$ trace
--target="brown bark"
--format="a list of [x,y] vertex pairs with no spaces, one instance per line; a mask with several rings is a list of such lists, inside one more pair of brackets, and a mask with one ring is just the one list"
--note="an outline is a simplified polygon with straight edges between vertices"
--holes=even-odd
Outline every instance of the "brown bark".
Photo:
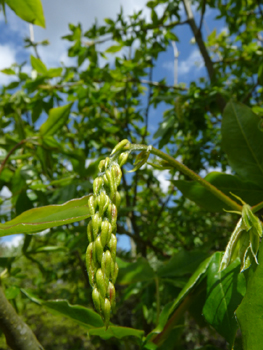
[[12,306],[6,298],[2,288],[0,286],[0,327],[5,335],[7,344],[11,349],[16,350],[43,350],[43,348],[36,338],[34,334],[27,324],[18,316],[16,312]]

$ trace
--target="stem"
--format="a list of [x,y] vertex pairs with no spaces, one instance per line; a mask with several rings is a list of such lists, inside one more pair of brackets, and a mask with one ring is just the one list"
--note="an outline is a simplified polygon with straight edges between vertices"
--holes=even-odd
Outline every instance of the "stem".
[[6,342],[9,347],[14,350],[34,350],[43,349],[43,348],[36,338],[34,334],[27,324],[23,322],[23,321],[17,314],[14,309],[11,305],[6,298],[4,292],[0,286],[0,326],[6,338]]
[[160,308],[160,302],[159,285],[159,281],[158,277],[155,277],[156,291],[156,312],[157,316],[156,317],[156,326],[157,326],[159,322]]
[[9,152],[3,161],[0,167],[0,175],[6,163],[13,152],[17,149],[24,143],[28,141],[29,140],[24,139],[22,140],[13,147]]
[[153,147],[150,148],[146,145],[133,144],[126,147],[131,151],[136,150],[140,151],[145,150],[145,151],[150,150],[151,153],[165,160],[173,167],[192,179],[193,180],[198,182],[206,188],[210,192],[219,199],[223,202],[229,207],[233,209],[238,211],[242,211],[242,206],[240,205],[210,183],[208,182],[200,176],[183,164],[179,162],[167,154]]
[[259,211],[259,210],[263,208],[263,202],[260,202],[260,203],[256,205],[251,208],[253,213],[255,213]]

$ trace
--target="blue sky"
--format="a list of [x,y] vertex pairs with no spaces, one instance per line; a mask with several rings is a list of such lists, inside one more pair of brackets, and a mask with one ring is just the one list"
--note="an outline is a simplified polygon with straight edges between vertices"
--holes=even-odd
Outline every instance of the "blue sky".
[[[53,1],[49,0],[44,0],[43,4],[46,21],[46,29],[34,26],[34,38],[36,42],[48,39],[50,43],[50,46],[40,48],[39,52],[42,60],[49,68],[59,66],[62,60],[65,65],[70,64],[71,59],[67,57],[68,42],[60,38],[69,33],[68,27],[68,23],[78,24],[79,22],[82,24],[83,30],[87,30],[93,23],[96,17],[100,25],[105,17],[114,19],[122,6],[125,15],[129,15],[143,8],[145,16],[149,18],[149,12],[144,6],[147,1],[141,0],[115,0],[111,2],[104,0],[99,0],[95,1],[91,0],[57,0]],[[0,13],[0,70],[8,67],[15,62],[21,63],[26,61],[25,68],[27,72],[31,72],[30,61],[30,51],[24,48],[24,38],[29,36],[29,24],[24,22],[17,17],[12,11],[7,9],[7,23],[5,23],[2,13]],[[202,76],[207,76],[202,59],[199,53],[197,45],[192,42],[193,36],[188,25],[176,26],[175,33],[180,40],[176,45],[179,52],[178,63],[178,83],[184,82],[188,85],[190,81],[196,80]],[[153,76],[153,80],[157,81],[165,77],[169,85],[174,85],[174,50],[172,44],[166,52],[160,55],[157,62],[157,67],[154,71]],[[224,23],[220,20],[215,21],[216,11],[212,10],[208,10],[205,16],[205,22],[203,26],[203,35],[206,36],[215,29],[219,32],[224,29]],[[151,109],[149,118],[150,122],[149,128],[153,133],[157,130],[158,124],[162,118],[162,113],[166,109],[165,104],[161,104],[156,110]],[[129,238],[126,236],[120,236],[118,246],[124,249],[129,249]],[[167,186],[167,180],[168,172],[156,174],[163,186]],[[0,86],[9,83],[12,77],[0,73]],[[197,11],[193,9],[198,24],[201,17]],[[12,236],[7,237],[8,242],[13,239],[17,242],[20,238]],[[8,196],[6,188],[0,195]],[[184,10],[182,6],[182,20],[184,20]],[[108,46],[112,45],[107,43]]]

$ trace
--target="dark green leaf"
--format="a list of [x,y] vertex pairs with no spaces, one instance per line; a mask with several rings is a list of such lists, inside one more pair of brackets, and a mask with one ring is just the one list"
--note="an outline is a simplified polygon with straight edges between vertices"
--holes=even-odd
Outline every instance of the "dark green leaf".
[[240,271],[240,260],[238,259],[228,267],[222,271],[218,272],[222,257],[222,252],[216,252],[211,260],[207,275],[207,296],[203,311],[204,316],[206,319],[230,344],[232,346],[235,338],[235,334],[238,326],[235,317],[234,313],[238,306],[241,302],[246,291],[246,281],[244,275]]
[[262,134],[258,128],[258,125],[260,118],[252,112],[250,108],[240,103],[229,102],[224,111],[222,125],[222,144],[224,149],[227,154],[229,162],[232,168],[241,176],[256,183],[262,187],[263,181],[263,139]]
[[[222,173],[218,172],[212,172],[206,176],[205,180],[212,184],[224,193],[229,196],[231,192],[241,197],[244,201],[252,206],[257,204],[262,201],[263,197],[263,187],[255,184],[249,181],[240,179],[236,176]],[[188,198],[207,210],[215,212],[232,209],[216,197],[209,191],[196,181],[174,180],[176,181],[172,181],[178,189],[182,192],[184,196]]]
[[263,340],[263,324],[262,320],[263,308],[262,300],[263,290],[263,244],[262,242],[259,249],[258,260],[259,264],[258,265],[253,261],[251,266],[248,271],[247,291],[245,296],[242,302],[238,308],[236,312],[238,322],[241,328],[243,344],[243,350],[257,350],[262,348]]
[[153,279],[154,277],[154,272],[145,258],[139,258],[135,263],[131,263],[127,266],[123,268],[120,268],[119,273],[118,280],[117,280],[119,284],[126,284],[135,283],[141,281],[148,281]]

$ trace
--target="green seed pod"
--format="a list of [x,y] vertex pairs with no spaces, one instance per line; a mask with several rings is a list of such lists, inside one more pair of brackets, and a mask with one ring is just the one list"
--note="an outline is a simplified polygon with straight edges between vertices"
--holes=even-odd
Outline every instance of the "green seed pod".
[[102,247],[100,236],[98,236],[95,241],[96,254],[97,262],[100,263],[102,258],[103,250],[103,245]]
[[122,153],[121,153],[118,159],[119,166],[121,167],[125,164],[126,164],[129,154],[129,152],[124,152]]
[[110,186],[109,181],[105,173],[103,176],[103,181],[105,186],[108,187]]
[[97,265],[95,259],[96,258],[94,242],[92,243],[90,243],[87,249],[86,254],[86,263],[89,277],[89,281],[91,286],[94,287],[95,281],[95,276],[97,269]]
[[111,238],[109,242],[109,246],[111,254],[111,256],[114,262],[115,262],[116,258],[117,241],[117,239],[115,235],[113,234],[111,234]]
[[105,247],[106,243],[107,245],[111,237],[112,228],[111,225],[108,220],[104,220],[101,225],[101,230],[100,237],[102,246]]
[[101,264],[101,269],[103,273],[104,278],[106,285],[108,285],[110,276],[111,276],[111,263],[112,259],[111,258],[111,254],[109,250],[105,251],[107,252],[104,252],[102,257]]
[[106,288],[104,279],[102,270],[100,269],[98,269],[96,273],[96,280],[97,288],[99,292],[101,297],[104,298],[105,298],[106,294]]
[[105,192],[101,192],[97,199],[97,200],[99,207],[99,215],[102,217],[109,204],[110,200],[106,193]]
[[100,177],[98,177],[94,180],[93,185],[93,192],[96,197],[98,195],[101,188],[103,184],[103,179]]
[[117,185],[118,187],[121,181],[122,173],[120,166],[118,165],[120,164],[114,164],[111,168],[111,172],[113,180],[115,184],[115,188],[117,189]]
[[105,159],[105,171],[107,169],[109,165],[110,159],[111,158],[107,157]]
[[97,214],[93,215],[92,220],[92,227],[93,237],[96,237],[97,236],[100,229],[101,224],[102,220],[102,219],[99,214],[100,213],[95,213]]
[[112,308],[113,310],[115,306],[115,297],[116,293],[114,285],[113,285],[110,281],[108,285],[107,296],[110,301]]
[[112,283],[115,284],[118,274],[119,269],[118,266],[117,262],[115,262],[114,271],[114,272],[111,277]]
[[98,166],[98,168],[100,172],[104,172],[105,170],[105,160],[101,160]]
[[87,234],[89,243],[93,242],[94,240],[92,228],[92,222],[90,221],[87,227]]
[[117,208],[119,208],[121,201],[121,197],[119,192],[117,191],[116,191],[114,196],[113,200],[112,200],[114,204],[115,204]]
[[92,297],[95,308],[98,312],[101,312],[100,299],[100,294],[97,288],[94,288],[92,292]]
[[96,210],[96,198],[95,200],[94,196],[90,196],[88,200],[88,206],[91,216],[95,214]]
[[112,173],[109,169],[105,171],[107,172],[105,173],[108,180],[110,191],[110,198],[112,199],[114,195],[116,188],[116,187],[113,176],[112,177]]
[[118,151],[120,151],[128,144],[130,144],[129,140],[125,139],[124,139],[115,146],[111,153],[111,156]]
[[108,217],[112,227],[112,232],[115,233],[117,228],[116,221],[117,223],[117,208],[115,204],[111,204],[108,206],[107,213],[107,217]]
[[111,309],[111,305],[110,301],[106,298],[104,304],[104,321],[106,329],[108,328],[110,319]]

